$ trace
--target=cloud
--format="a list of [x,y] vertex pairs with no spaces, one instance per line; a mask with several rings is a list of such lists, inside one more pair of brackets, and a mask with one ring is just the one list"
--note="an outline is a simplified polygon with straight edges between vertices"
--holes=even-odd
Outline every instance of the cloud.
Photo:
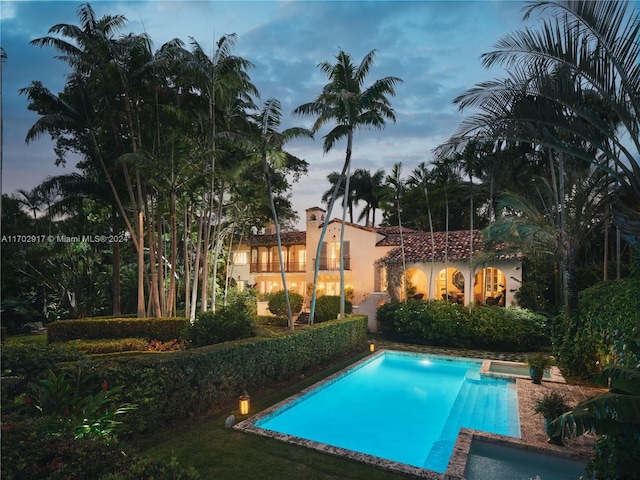
[[[156,49],[175,37],[187,42],[193,36],[208,53],[213,51],[215,41],[224,34],[238,33],[236,53],[256,64],[250,73],[264,100],[273,96],[281,101],[283,108],[283,127],[312,125],[313,119],[288,115],[294,108],[315,98],[327,80],[316,66],[323,61],[332,61],[340,48],[349,53],[356,63],[372,49],[378,50],[369,79],[392,75],[404,79],[392,101],[398,121],[382,131],[359,130],[354,141],[354,168],[390,168],[396,161],[402,161],[407,173],[418,163],[432,159],[431,150],[454,132],[462,118],[451,102],[453,98],[479,81],[500,75],[482,68],[478,58],[501,36],[520,26],[520,2],[494,1],[209,1],[93,1],[92,5],[98,18],[106,14],[124,14],[129,21],[122,33],[149,33]],[[28,41],[44,35],[56,23],[78,24],[76,12],[82,2],[60,1],[2,1],[2,44],[9,56],[3,67],[3,108],[5,116],[4,192],[34,186],[54,170],[51,143],[44,139],[25,147],[24,136],[37,117],[26,109],[27,101],[16,92],[34,80],[40,80],[55,93],[62,89],[67,66],[54,58],[55,50],[30,46]],[[328,187],[326,174],[342,169],[345,144],[340,142],[327,156],[322,153],[322,138],[326,130],[318,133],[316,140],[297,141],[290,146],[292,153],[310,162],[309,175],[294,187],[292,201],[298,210],[318,205],[322,194]],[[22,168],[29,164],[31,176]]]

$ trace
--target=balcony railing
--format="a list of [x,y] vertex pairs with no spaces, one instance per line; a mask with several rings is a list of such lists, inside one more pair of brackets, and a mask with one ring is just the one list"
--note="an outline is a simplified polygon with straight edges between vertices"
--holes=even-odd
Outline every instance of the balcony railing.
[[[327,271],[332,271],[340,269],[340,258],[322,258],[321,256],[320,263],[320,270]],[[344,270],[351,270],[350,265],[350,257],[344,256]]]
[[[280,265],[278,261],[274,262],[252,262],[250,266],[250,273],[276,273],[280,272]],[[297,262],[285,262],[284,266],[285,268],[285,272],[288,273],[305,272],[305,264]]]

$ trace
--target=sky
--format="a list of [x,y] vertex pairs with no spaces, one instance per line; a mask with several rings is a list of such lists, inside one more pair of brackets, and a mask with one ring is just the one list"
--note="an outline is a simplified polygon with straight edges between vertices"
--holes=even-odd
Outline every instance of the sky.
[[[521,20],[523,3],[515,0],[319,1],[300,0],[226,1],[197,0],[105,1],[95,0],[91,3],[98,17],[107,14],[124,14],[128,21],[121,34],[148,32],[155,48],[177,37],[187,44],[192,37],[207,51],[212,52],[215,41],[225,34],[235,33],[238,37],[234,53],[252,62],[251,79],[260,91],[262,101],[276,97],[282,104],[283,128],[294,126],[310,127],[314,119],[290,115],[298,105],[314,100],[327,80],[316,66],[323,61],[333,62],[339,49],[349,53],[357,64],[371,50],[377,51],[367,84],[388,75],[403,79],[391,101],[398,119],[383,130],[359,130],[354,137],[352,168],[385,169],[388,173],[396,162],[402,162],[405,176],[421,162],[428,163],[434,159],[432,150],[454,134],[460,122],[469,112],[459,113],[451,100],[479,82],[505,76],[501,69],[483,69],[479,56],[491,50],[500,38],[527,25]],[[2,193],[12,194],[18,189],[30,190],[49,176],[71,173],[75,162],[68,162],[66,167],[56,167],[53,144],[47,136],[26,144],[25,135],[38,116],[27,109],[27,100],[17,92],[37,79],[55,93],[62,90],[68,70],[64,63],[55,59],[55,50],[29,45],[30,40],[48,35],[48,29],[58,23],[79,24],[76,12],[81,1],[13,1],[1,0],[0,5],[0,43],[8,56],[2,67],[3,154],[2,159]],[[293,187],[291,201],[303,222],[305,209],[316,206],[327,207],[321,203],[322,194],[330,187],[326,177],[330,172],[342,170],[347,142],[339,142],[327,155],[322,152],[322,138],[326,131],[319,131],[315,140],[298,140],[289,144],[287,150],[309,163],[309,174]]]

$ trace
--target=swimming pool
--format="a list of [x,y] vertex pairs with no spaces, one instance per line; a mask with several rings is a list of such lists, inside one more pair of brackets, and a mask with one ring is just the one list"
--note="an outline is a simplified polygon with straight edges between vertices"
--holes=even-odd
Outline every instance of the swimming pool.
[[504,379],[496,379],[480,375],[481,361],[398,352],[383,351],[332,379],[321,386],[310,389],[298,398],[282,404],[254,421],[254,427],[291,437],[310,441],[441,473],[445,472],[460,428],[464,427],[501,435],[520,437],[520,430],[515,382]]

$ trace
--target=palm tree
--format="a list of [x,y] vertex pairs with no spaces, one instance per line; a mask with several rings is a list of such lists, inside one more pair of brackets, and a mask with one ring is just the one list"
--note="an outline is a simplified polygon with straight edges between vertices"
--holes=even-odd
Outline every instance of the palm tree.
[[[539,30],[531,28],[514,32],[499,41],[495,50],[482,56],[484,66],[503,65],[509,67],[510,78],[482,83],[455,99],[461,109],[470,106],[480,106],[481,113],[471,116],[460,127],[457,138],[470,137],[479,132],[489,138],[521,139],[538,143],[597,164],[620,182],[620,195],[614,206],[614,221],[630,244],[640,249],[640,166],[635,152],[640,151],[640,57],[640,17],[628,1],[604,2],[557,0],[542,0],[525,7],[525,20],[535,13],[551,13],[543,19]],[[563,131],[590,143],[604,155],[596,157],[590,152],[576,152],[574,142],[565,142],[563,136],[547,136],[549,129]],[[515,99],[528,95],[543,100],[537,109],[532,103],[526,111],[515,112],[510,108]],[[550,72],[566,70],[572,82],[559,89],[557,83],[547,82]],[[595,96],[620,123],[613,124],[594,107],[588,96]],[[607,167],[610,161],[616,165],[619,174]]]
[[380,208],[381,194],[381,190],[385,173],[383,169],[379,169],[372,175],[370,171],[365,169],[357,169],[352,176],[356,201],[362,200],[366,203],[357,221],[365,220],[365,226],[375,227],[375,216],[376,210]]
[[605,218],[612,196],[609,192],[611,180],[602,170],[592,167],[584,171],[573,171],[565,174],[567,178],[565,219],[562,224],[559,219],[561,214],[552,186],[548,180],[540,177],[532,184],[539,198],[528,199],[520,195],[509,192],[503,193],[498,201],[500,212],[497,220],[485,230],[486,242],[486,252],[505,242],[518,249],[530,258],[553,258],[566,281],[562,282],[562,296],[568,309],[577,303],[577,292],[573,281],[575,266],[580,246],[584,244],[595,232],[599,223]]
[[349,192],[345,197],[345,187],[342,182],[342,178],[339,172],[331,172],[327,177],[327,179],[332,186],[322,194],[321,202],[329,204],[337,184],[338,186],[338,194],[335,200],[342,198],[344,204],[346,202],[350,217],[351,224],[354,221],[353,214],[354,203],[357,205],[357,201],[355,187],[352,176],[349,183]]
[[76,137],[76,148],[82,150],[87,158],[97,161],[111,189],[120,212],[131,234],[132,240],[138,254],[138,317],[145,317],[144,283],[143,212],[140,178],[137,177],[137,199],[133,189],[134,184],[126,166],[122,164],[123,176],[129,195],[133,221],[130,220],[113,177],[113,170],[108,164],[110,155],[114,159],[113,152],[105,152],[100,137],[103,127],[98,124],[104,122],[104,131],[111,129],[112,133],[109,143],[113,149],[113,138],[116,142],[116,150],[122,147],[126,137],[130,140],[132,149],[137,148],[139,137],[135,131],[131,108],[131,100],[127,92],[125,105],[128,133],[121,132],[120,114],[122,110],[116,99],[120,99],[123,89],[115,87],[117,82],[127,90],[128,82],[125,75],[126,61],[122,50],[125,45],[138,47],[142,44],[134,39],[115,41],[114,37],[127,21],[123,15],[106,15],[98,19],[90,4],[83,4],[78,9],[79,25],[57,24],[50,28],[47,36],[32,40],[31,44],[42,47],[51,46],[61,53],[60,58],[72,67],[63,95],[55,96],[38,82],[32,82],[31,86],[22,89],[41,116],[27,134],[27,142],[49,131],[53,138],[64,144],[65,140],[61,132],[70,133]]
[[426,203],[429,225],[431,248],[431,261],[428,292],[427,296],[429,303],[432,299],[432,294],[433,290],[432,285],[434,275],[435,253],[435,246],[433,222],[429,199],[428,185],[429,181],[426,165],[423,161],[413,171],[408,180],[408,185],[414,187],[423,188]]
[[[350,55],[340,50],[336,56],[336,64],[325,61],[319,64],[320,70],[329,78],[329,82],[323,87],[322,91],[314,101],[301,105],[294,110],[295,114],[316,116],[311,132],[315,133],[328,123],[337,124],[324,136],[323,153],[329,152],[339,140],[346,138],[347,142],[344,165],[341,174],[342,179],[350,169],[354,131],[358,129],[371,127],[381,129],[386,125],[386,119],[395,121],[395,114],[390,105],[389,96],[395,96],[395,88],[402,80],[396,77],[390,76],[377,80],[365,89],[364,84],[373,62],[376,50],[370,51],[356,67]],[[329,220],[339,189],[340,182],[337,183],[329,204],[326,217],[320,237],[316,254],[310,316],[310,323],[313,323],[317,291],[317,285],[322,243],[328,226]],[[341,316],[344,311],[344,286],[341,274]]]
[[[640,445],[640,369],[620,366],[606,367],[596,380],[598,384],[609,387],[609,391],[579,404],[575,408],[553,420],[548,426],[550,435],[560,436],[567,431],[574,435],[592,433],[598,436],[595,454],[587,466],[586,472],[590,477],[605,478],[624,478],[638,478],[638,473],[634,466],[637,462],[637,452]],[[625,345],[626,354],[640,357],[640,343],[637,339]]]
[[35,234],[38,235],[38,220],[37,215],[41,208],[44,202],[41,193],[37,187],[29,191],[22,189],[17,190],[19,196],[16,197],[19,203],[29,210],[33,216],[35,228]]
[[[247,70],[253,67],[252,63],[241,57],[232,54],[237,40],[237,34],[223,35],[217,42],[214,52],[210,57],[195,39],[191,39],[191,51],[183,53],[183,67],[190,81],[189,87],[190,93],[197,93],[205,103],[206,113],[198,115],[203,119],[200,131],[203,147],[208,150],[210,157],[210,171],[217,174],[220,169],[216,166],[217,159],[222,153],[219,145],[222,139],[233,142],[239,140],[244,135],[230,125],[239,118],[248,129],[246,109],[253,108],[252,96],[259,97],[257,89],[251,82]],[[216,178],[212,176],[210,182],[210,190],[207,194],[208,212],[203,229],[204,235],[203,242],[205,250],[202,260],[201,309],[206,312],[208,304],[209,256],[206,252],[213,236],[214,248],[213,275],[213,287],[211,295],[211,306],[215,311],[217,259],[221,235],[225,187],[223,175],[218,175],[220,183],[216,197]],[[194,278],[193,287],[192,308],[195,308],[195,293],[198,288],[198,279]]]
[[402,278],[401,282],[403,290],[402,294],[402,298],[406,303],[407,297],[407,288],[406,267],[404,243],[402,224],[402,203],[405,186],[405,181],[401,178],[402,172],[402,163],[400,162],[393,165],[391,174],[385,178],[383,201],[388,204],[387,210],[394,210],[397,215],[400,235],[401,254],[402,262]]
[[312,134],[309,130],[301,128],[290,128],[281,132],[277,130],[281,122],[281,106],[278,100],[272,98],[266,101],[257,119],[257,124],[260,130],[260,140],[259,153],[261,158],[264,177],[266,181],[270,205],[276,232],[280,269],[287,310],[288,321],[290,330],[294,328],[292,313],[286,281],[286,273],[283,258],[279,221],[274,199],[270,169],[276,169],[286,164],[287,154],[282,149],[285,143],[289,140],[302,137],[313,138]]

